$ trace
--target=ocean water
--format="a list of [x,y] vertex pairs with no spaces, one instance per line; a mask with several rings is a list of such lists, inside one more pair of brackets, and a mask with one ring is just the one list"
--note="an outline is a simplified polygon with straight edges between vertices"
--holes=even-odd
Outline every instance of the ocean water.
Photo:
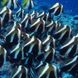
[[58,2],[62,4],[63,4],[64,8],[64,12],[70,14],[74,15],[78,15],[78,0],[34,0],[37,4],[38,7],[42,9],[42,7],[45,11],[47,7],[48,8],[55,3]]

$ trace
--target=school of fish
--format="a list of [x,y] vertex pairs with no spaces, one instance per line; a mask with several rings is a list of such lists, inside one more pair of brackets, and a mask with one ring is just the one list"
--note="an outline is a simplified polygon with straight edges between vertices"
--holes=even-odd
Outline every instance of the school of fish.
[[[13,71],[11,78],[60,78],[62,72],[69,72],[74,75],[78,76],[78,50],[77,52],[78,46],[78,34],[73,36],[72,33],[73,32],[70,26],[64,25],[57,21],[53,20],[53,17],[56,16],[58,17],[63,11],[63,5],[59,3],[55,3],[49,10],[48,8],[48,12],[42,11],[42,12],[34,10],[32,10],[34,6],[34,4],[33,0],[29,0],[25,7],[23,8],[20,6],[16,0],[9,0],[6,5],[2,8],[0,10],[0,67],[2,67],[8,60],[12,65],[14,70]],[[27,9],[30,12],[26,12]],[[18,9],[16,8],[19,7]]]

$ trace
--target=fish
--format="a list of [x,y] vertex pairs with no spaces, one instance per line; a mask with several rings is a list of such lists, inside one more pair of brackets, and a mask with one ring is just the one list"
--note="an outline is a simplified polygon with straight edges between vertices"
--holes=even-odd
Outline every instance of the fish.
[[0,31],[3,27],[2,28],[3,25],[3,18],[0,18]]
[[4,14],[7,10],[8,8],[6,6],[2,8],[0,12],[0,16]]
[[3,48],[0,44],[0,67],[2,67],[5,63],[6,65],[7,58],[6,60],[7,56],[7,52],[5,48]]
[[3,18],[2,16],[4,22],[3,23],[4,26],[6,23],[6,22],[10,22],[12,17],[11,14],[12,16],[12,11],[9,9],[7,9],[7,12],[3,14]]
[[[71,31],[71,30],[69,26],[64,26],[64,27],[56,31],[54,35],[54,38],[58,38],[56,39],[60,40],[60,43],[63,44],[69,39],[70,39],[71,33],[70,35]],[[62,34],[61,35],[61,33],[62,33]]]
[[52,66],[47,63],[46,64],[40,67],[39,70],[40,68],[39,75],[38,77],[40,78],[44,77],[47,78],[48,77],[49,78],[54,77],[52,78],[57,78],[56,73],[57,75],[56,70],[57,70],[55,66],[53,64]]
[[[50,22],[54,19],[52,18],[50,13],[47,13],[46,16],[46,21]],[[45,19],[44,18],[44,20],[45,20]]]
[[24,5],[23,5],[25,9],[30,10],[34,7],[34,3],[33,0],[27,0]]
[[54,49],[50,49],[50,51],[47,51],[44,55],[44,62],[52,63],[50,62],[54,61],[55,50]]
[[45,18],[46,15],[44,11],[43,12],[39,14],[37,18]]
[[16,1],[18,0],[9,0],[7,4],[6,5],[9,9],[13,10],[18,8],[19,6],[18,2]]
[[[22,78],[28,78],[28,69],[25,67],[21,65],[20,65],[12,77],[13,78],[17,78],[15,77],[20,78],[24,77]],[[20,74],[20,75],[19,76],[19,74]]]
[[60,15],[63,11],[63,5],[59,3],[56,3],[49,9],[49,13],[51,13],[56,16]]
[[1,34],[0,35],[0,45],[3,45],[4,44],[6,40],[4,36]]
[[55,39],[53,38],[49,35],[44,39],[45,40],[41,43],[45,46],[46,45],[47,46],[51,46],[49,47],[55,48]]
[[6,7],[2,7],[4,8],[0,11],[0,16],[2,16],[1,19],[2,25],[5,25],[7,23],[5,22],[10,22],[12,17],[12,13],[11,9],[10,9],[5,6]]
[[20,9],[16,12],[16,16],[20,17],[22,20],[24,18],[25,12],[22,8],[18,8]]
[[[29,33],[30,31],[32,36],[36,31],[37,33],[37,31],[39,27],[41,22],[40,18],[38,19],[33,23],[32,24],[28,30],[29,30]],[[32,31],[33,31],[33,32],[32,33]]]
[[69,61],[70,62],[65,63],[63,67],[61,67],[61,72],[64,71],[65,71],[74,72],[70,70],[74,69],[74,67],[78,64],[77,59],[78,61],[78,56],[75,57]]
[[[34,57],[37,56],[40,50],[41,45],[40,45],[41,43],[39,43],[40,41],[36,39],[34,36],[30,39],[31,40],[24,45],[24,50],[25,52],[28,51],[27,55],[29,53],[33,53]],[[36,47],[36,50],[35,50],[35,47]],[[38,43],[39,43],[39,44]],[[32,52],[33,51],[33,52]]]
[[56,22],[54,22],[53,19],[48,25],[47,23],[46,28],[49,34],[53,36],[54,36],[54,34],[57,30],[58,27],[57,26]]
[[31,14],[32,19],[34,19],[38,17],[39,13],[35,10],[33,10],[33,12]]
[[27,19],[28,21],[28,16],[30,15],[26,14],[24,18],[23,18],[21,22],[22,28],[25,27],[23,28],[27,27],[28,23]]
[[[74,56],[77,50],[77,46],[76,42],[77,44],[76,40],[77,42],[77,37],[78,35],[74,36],[67,44],[63,45],[60,49],[60,54],[62,55],[69,56],[69,58],[75,57]],[[70,49],[70,47],[71,47],[71,48]],[[75,52],[74,53],[74,51],[75,51]]]

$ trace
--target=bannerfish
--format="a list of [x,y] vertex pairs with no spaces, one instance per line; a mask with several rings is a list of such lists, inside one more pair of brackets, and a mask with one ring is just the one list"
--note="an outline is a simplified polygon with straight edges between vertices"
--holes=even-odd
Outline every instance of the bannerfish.
[[[75,75],[78,74],[78,55],[77,48],[78,50],[78,35],[74,35],[73,37],[72,32],[73,32],[70,26],[62,24],[62,23],[57,20],[54,20],[53,16],[57,16],[61,14],[63,10],[63,5],[59,3],[54,4],[48,11],[49,12],[41,11],[43,12],[34,10],[34,1],[32,0],[28,0],[24,7],[19,5],[18,6],[18,1],[14,0],[10,0],[7,5],[3,7],[0,11],[0,40],[2,41],[0,44],[0,67],[1,67],[7,62],[11,63],[12,65],[13,70],[12,73],[11,78],[49,78],[59,78],[63,71],[64,72],[68,72]],[[14,9],[18,8],[17,9],[17,10]],[[75,73],[73,72],[74,70],[75,72]],[[29,10],[28,12],[26,11]]]
[[60,15],[63,11],[63,5],[59,3],[54,4],[49,10],[49,13],[51,13],[56,16]]

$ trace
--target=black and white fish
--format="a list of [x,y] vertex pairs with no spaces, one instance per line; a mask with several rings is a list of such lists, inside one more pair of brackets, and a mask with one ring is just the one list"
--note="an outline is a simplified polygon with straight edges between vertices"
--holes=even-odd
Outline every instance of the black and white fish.
[[51,13],[56,16],[60,15],[63,11],[63,5],[59,3],[54,4],[49,10],[49,13]]

